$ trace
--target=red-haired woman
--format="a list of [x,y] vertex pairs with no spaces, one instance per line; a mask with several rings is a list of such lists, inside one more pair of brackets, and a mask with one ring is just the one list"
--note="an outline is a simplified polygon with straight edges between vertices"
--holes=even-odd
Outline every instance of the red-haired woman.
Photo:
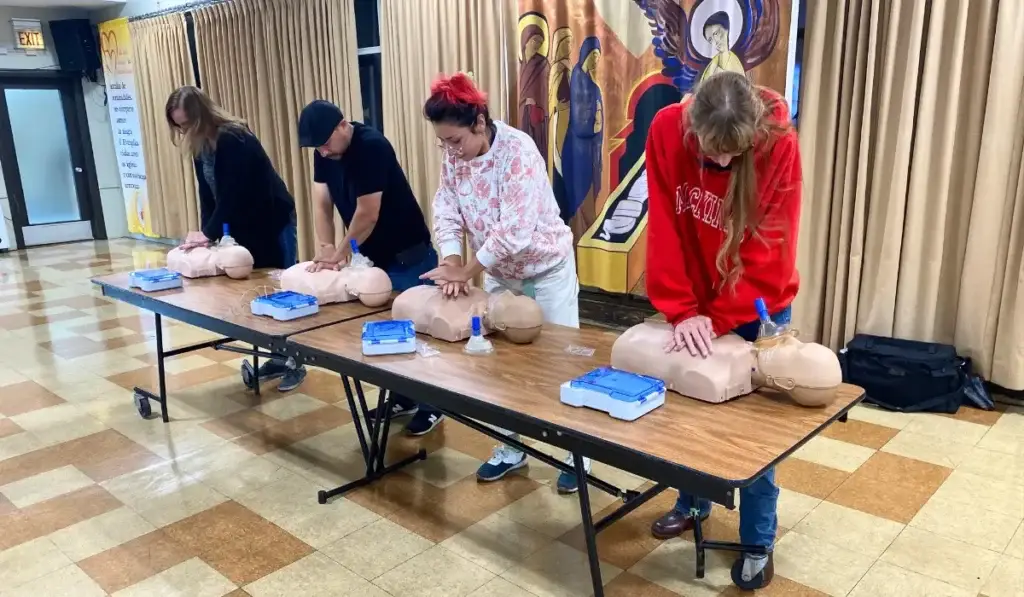
[[[433,126],[441,148],[445,151],[439,186],[433,202],[434,230],[442,261],[439,267],[423,276],[438,283],[449,297],[458,295],[476,275],[484,274],[484,289],[489,292],[506,290],[534,297],[548,322],[578,328],[578,286],[571,231],[563,221],[547,175],[547,165],[530,135],[490,118],[486,98],[467,75],[461,73],[435,81],[423,112]],[[526,454],[510,446],[497,446],[491,459],[479,468],[478,479],[491,482],[526,464]],[[579,488],[574,474],[562,473],[557,484],[563,493],[573,493]],[[462,261],[464,232],[475,255],[467,264]]]

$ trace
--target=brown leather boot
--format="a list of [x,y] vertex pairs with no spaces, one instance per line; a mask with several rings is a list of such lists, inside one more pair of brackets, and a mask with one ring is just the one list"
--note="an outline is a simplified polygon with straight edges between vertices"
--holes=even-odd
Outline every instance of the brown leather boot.
[[[651,530],[653,536],[658,539],[665,540],[677,537],[693,528],[693,518],[687,513],[679,513],[673,509],[652,523]],[[701,517],[702,522],[708,518],[709,514]]]

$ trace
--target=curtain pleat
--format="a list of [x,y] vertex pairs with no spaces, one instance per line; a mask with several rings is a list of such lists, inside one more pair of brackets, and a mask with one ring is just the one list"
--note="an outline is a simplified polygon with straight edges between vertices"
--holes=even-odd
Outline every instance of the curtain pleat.
[[146,168],[148,198],[153,232],[163,238],[183,238],[189,230],[198,228],[199,216],[195,177],[192,161],[180,148],[174,145],[164,114],[165,101],[175,89],[183,85],[194,84],[194,76],[183,14],[174,14],[130,23],[129,28],[132,41],[137,101]]
[[856,333],[863,332],[955,344],[962,354],[973,358],[980,374],[1006,388],[1024,389],[1024,293],[1021,286],[1024,245],[1024,187],[1021,162],[1024,155],[1024,53],[1020,49],[1020,32],[1024,30],[1024,3],[977,0],[899,2],[892,0],[836,0],[809,3],[801,87],[800,132],[805,178],[805,198],[798,255],[803,282],[794,317],[803,334],[838,349]]

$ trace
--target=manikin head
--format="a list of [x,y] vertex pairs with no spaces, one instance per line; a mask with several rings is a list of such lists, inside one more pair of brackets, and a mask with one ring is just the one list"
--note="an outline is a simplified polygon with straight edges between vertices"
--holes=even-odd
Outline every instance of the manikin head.
[[512,342],[518,344],[526,344],[535,340],[542,331],[543,323],[543,312],[535,300],[523,295],[516,295],[508,291],[490,295],[488,303],[487,320],[488,327],[501,332]]
[[217,137],[224,128],[236,129],[240,132],[247,130],[244,121],[233,116],[213,102],[206,93],[194,86],[183,86],[171,93],[165,105],[165,117],[172,134],[175,145],[183,146],[195,157],[209,150],[216,150]]
[[688,142],[696,143],[703,160],[712,163],[712,167],[728,168],[731,172],[729,185],[722,207],[722,225],[727,235],[717,255],[716,264],[720,274],[731,287],[742,273],[742,262],[739,256],[740,245],[748,232],[758,237],[764,223],[759,209],[760,199],[757,193],[757,165],[756,154],[762,151],[769,151],[776,140],[792,131],[790,120],[779,122],[774,116],[781,102],[776,95],[763,93],[742,74],[722,71],[699,84],[685,117]]
[[494,124],[490,117],[487,105],[487,96],[476,87],[469,75],[462,73],[457,73],[449,77],[441,77],[435,81],[431,88],[431,94],[424,106],[424,115],[432,124],[441,149],[461,160],[469,161],[489,151],[495,132]]
[[342,111],[335,105],[324,100],[315,100],[305,107],[300,115],[299,124],[299,139],[301,147],[314,149],[322,156],[329,159],[339,160],[350,146],[354,131],[352,124],[344,118]]

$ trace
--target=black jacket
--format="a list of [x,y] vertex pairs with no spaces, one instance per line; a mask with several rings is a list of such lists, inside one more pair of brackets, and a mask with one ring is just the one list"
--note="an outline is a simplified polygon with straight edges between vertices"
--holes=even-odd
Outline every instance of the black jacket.
[[255,268],[273,267],[281,268],[293,265],[285,262],[279,239],[284,228],[295,222],[295,202],[273,165],[257,137],[248,131],[222,130],[218,136],[215,154],[214,178],[216,185],[216,193],[210,188],[203,173],[201,160],[197,158],[195,163],[200,199],[202,232],[212,241],[221,237],[224,223],[228,223],[230,235],[253,255]]

